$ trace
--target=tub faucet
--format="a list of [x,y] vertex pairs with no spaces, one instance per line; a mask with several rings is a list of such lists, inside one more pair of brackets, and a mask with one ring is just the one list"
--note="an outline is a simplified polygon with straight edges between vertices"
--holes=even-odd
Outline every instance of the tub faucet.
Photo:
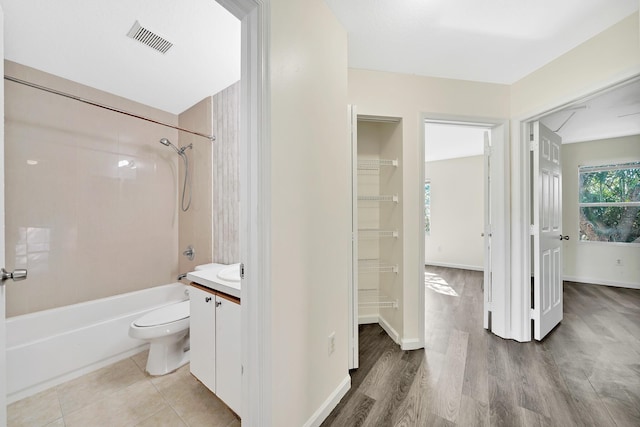
[[177,276],[177,279],[178,281],[186,278],[187,277],[187,273],[182,273]]

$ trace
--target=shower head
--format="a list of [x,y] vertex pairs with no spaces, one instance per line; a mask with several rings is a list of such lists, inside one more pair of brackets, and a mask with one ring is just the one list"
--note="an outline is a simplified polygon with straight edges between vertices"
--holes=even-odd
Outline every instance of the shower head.
[[158,141],[162,144],[168,147],[170,147],[174,149],[178,155],[183,156],[186,149],[190,149],[192,148],[192,144],[190,144],[181,148],[180,149],[173,144],[166,138],[162,138]]

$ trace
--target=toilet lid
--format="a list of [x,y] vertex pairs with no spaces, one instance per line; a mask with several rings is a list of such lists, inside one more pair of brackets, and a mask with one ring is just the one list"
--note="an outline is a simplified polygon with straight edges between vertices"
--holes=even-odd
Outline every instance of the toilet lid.
[[189,300],[187,300],[182,302],[168,305],[150,312],[135,321],[134,324],[139,327],[151,327],[175,322],[189,317],[190,313],[189,308]]

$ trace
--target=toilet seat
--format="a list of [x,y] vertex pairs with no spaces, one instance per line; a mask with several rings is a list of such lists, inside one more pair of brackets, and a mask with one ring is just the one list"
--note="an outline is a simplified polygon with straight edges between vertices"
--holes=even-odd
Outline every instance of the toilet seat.
[[137,327],[152,327],[177,322],[183,319],[189,318],[190,312],[189,300],[187,300],[179,303],[173,304],[154,310],[138,319],[133,324]]

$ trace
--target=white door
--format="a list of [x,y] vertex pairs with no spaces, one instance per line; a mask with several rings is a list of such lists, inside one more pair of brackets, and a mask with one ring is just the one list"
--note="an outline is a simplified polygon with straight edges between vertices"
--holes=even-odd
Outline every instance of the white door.
[[351,266],[351,285],[349,295],[349,353],[348,368],[353,369],[358,368],[359,364],[358,325],[358,216],[357,193],[357,116],[355,106],[349,106],[348,110],[351,132],[350,136],[351,166],[351,196],[352,216],[351,239],[351,253],[352,257]]
[[191,286],[189,289],[190,295],[190,347],[198,351],[190,351],[190,372],[209,389],[215,392],[216,384],[216,324],[215,295],[195,287]]
[[[0,285],[0,409],[0,427],[6,426],[6,338],[5,309],[5,286]],[[5,222],[4,197],[4,82],[0,86],[0,110],[2,119],[0,122],[0,266],[5,266],[5,231],[4,226]],[[4,30],[3,28],[4,20],[2,8],[0,6],[0,57],[4,59],[4,43],[3,38]],[[1,75],[4,76],[4,62],[0,60],[0,67]]]
[[561,150],[561,138],[539,122],[533,122],[532,126],[533,136],[532,146],[533,156],[533,224],[532,231],[534,238],[534,282],[532,319],[534,319],[534,337],[538,340],[542,339],[562,320],[563,314],[562,251],[562,240],[569,237],[562,235],[562,199]]
[[491,238],[492,234],[491,227],[491,148],[489,132],[485,130],[484,135],[484,229],[482,235],[484,242],[484,274],[483,291],[484,295],[483,326],[485,329],[489,329],[489,313],[491,312],[492,290],[491,251]]
[[216,382],[215,393],[237,414],[241,417],[241,383],[242,377],[241,354],[241,305],[220,296],[216,296],[216,320],[215,329],[216,373],[215,378]]

